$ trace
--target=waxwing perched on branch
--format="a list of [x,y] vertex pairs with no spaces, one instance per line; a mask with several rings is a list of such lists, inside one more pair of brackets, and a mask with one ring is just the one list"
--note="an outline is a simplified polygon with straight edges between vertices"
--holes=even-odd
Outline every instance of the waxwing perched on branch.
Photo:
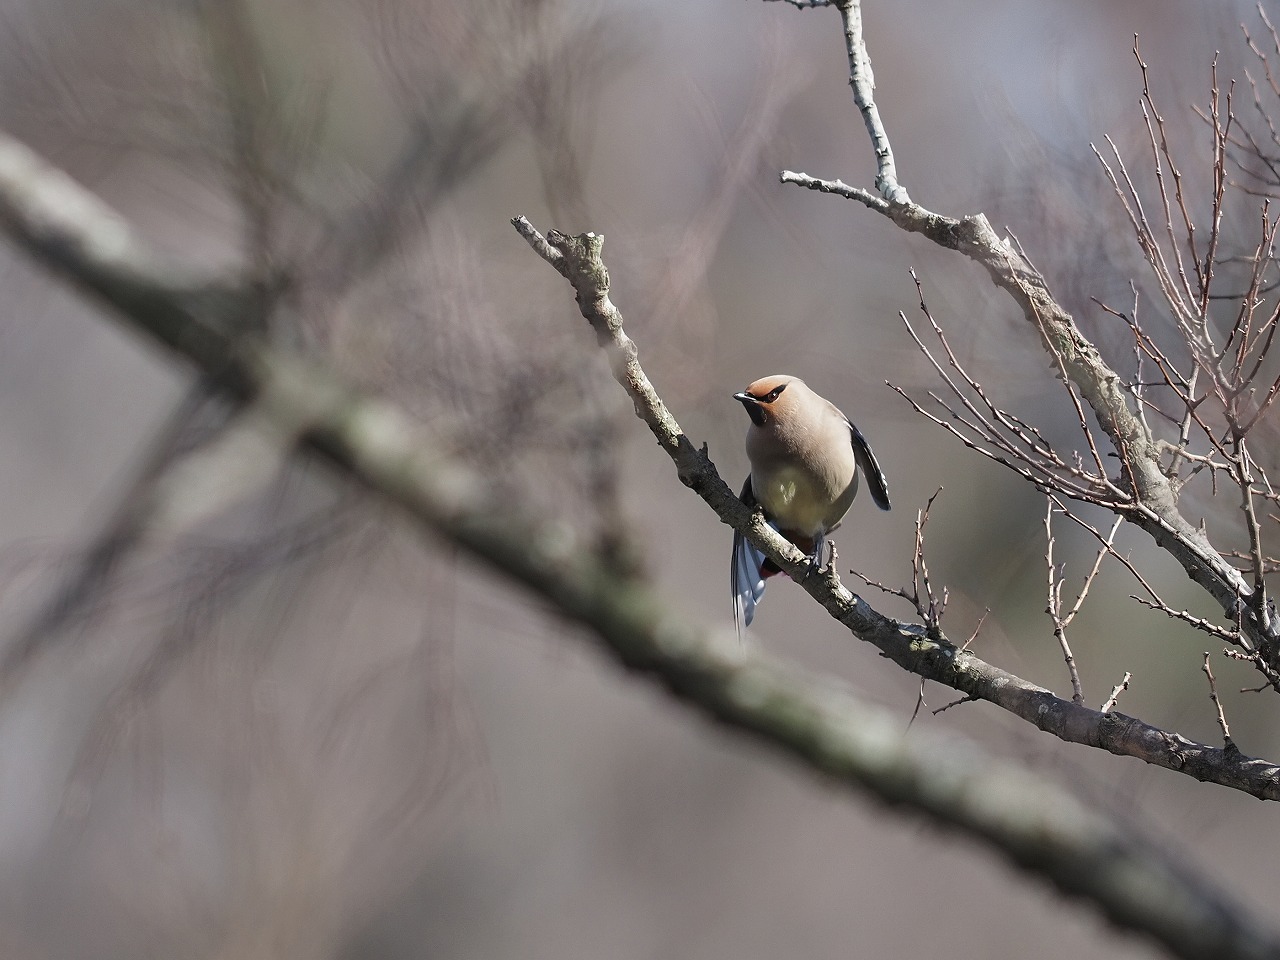
[[[746,505],[759,505],[768,523],[809,556],[814,564],[820,563],[826,536],[839,526],[859,489],[860,475],[865,475],[873,501],[883,510],[891,509],[885,477],[863,435],[837,407],[811,390],[801,379],[777,374],[758,380],[733,398],[741,402],[752,420],[746,435],[746,450],[752,468],[739,497]],[[768,578],[782,571],[739,532],[735,531],[731,567],[735,623],[749,625]]]

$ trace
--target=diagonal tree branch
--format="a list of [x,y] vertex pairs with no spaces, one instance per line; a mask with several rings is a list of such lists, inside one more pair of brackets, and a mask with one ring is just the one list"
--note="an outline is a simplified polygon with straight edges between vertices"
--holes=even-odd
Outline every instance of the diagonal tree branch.
[[983,214],[957,219],[934,213],[916,204],[865,203],[876,198],[836,181],[823,181],[791,171],[783,171],[781,181],[858,200],[909,232],[919,233],[939,245],[960,252],[986,269],[994,283],[1011,295],[1051,352],[1062,358],[1066,374],[1081,393],[1122,458],[1133,502],[1109,507],[1145,530],[1178,560],[1193,580],[1206,589],[1232,617],[1239,598],[1250,594],[1247,582],[1182,515],[1176,506],[1176,493],[1159,462],[1159,445],[1142,419],[1128,405],[1122,380],[1079,329],[1071,315],[1054,300],[1039,273],[1012,246],[999,238]]
[[636,345],[625,333],[621,313],[609,298],[609,276],[601,257],[603,237],[597,233],[571,237],[552,231],[545,238],[522,216],[512,223],[533,249],[572,283],[579,307],[608,354],[618,382],[626,389],[638,414],[674,461],[681,481],[698,493],[726,524],[742,532],[858,638],[873,644],[889,659],[906,670],[998,706],[1064,740],[1100,748],[1248,792],[1263,799],[1280,799],[1280,767],[1272,762],[1234,755],[1113,711],[1101,712],[1059,697],[952,644],[940,631],[932,638],[924,627],[884,616],[842,585],[834,569],[815,571],[804,555],[763,521],[762,516],[743,505],[716,472],[714,465],[685,435],[659,397],[639,364]]

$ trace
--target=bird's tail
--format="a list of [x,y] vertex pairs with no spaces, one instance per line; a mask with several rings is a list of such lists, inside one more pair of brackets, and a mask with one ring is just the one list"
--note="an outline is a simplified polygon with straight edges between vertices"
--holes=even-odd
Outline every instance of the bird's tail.
[[733,595],[735,625],[740,637],[743,625],[750,626],[753,619],[755,607],[764,593],[768,573],[765,568],[767,557],[740,533],[735,531],[731,564],[731,584]]

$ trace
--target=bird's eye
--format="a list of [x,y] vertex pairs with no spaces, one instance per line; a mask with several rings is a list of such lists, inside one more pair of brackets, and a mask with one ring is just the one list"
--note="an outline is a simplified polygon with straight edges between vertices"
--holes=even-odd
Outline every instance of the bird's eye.
[[765,403],[770,403],[776,400],[786,387],[786,383],[776,387],[767,394],[763,399]]

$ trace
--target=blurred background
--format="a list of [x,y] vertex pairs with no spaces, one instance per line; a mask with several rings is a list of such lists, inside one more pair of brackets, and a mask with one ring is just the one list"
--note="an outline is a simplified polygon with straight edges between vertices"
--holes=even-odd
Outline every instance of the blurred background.
[[[6,957],[653,958],[948,956],[986,958],[1155,955],[973,845],[835,791],[619,672],[559,619],[312,462],[282,461],[261,431],[204,396],[191,373],[7,248],[0,256],[0,634],[7,646],[0,704],[0,947]],[[961,358],[997,400],[1071,449],[1082,441],[1038,340],[980,270],[854,204],[778,184],[783,167],[870,187],[875,165],[850,94],[838,14],[771,3],[604,0],[226,0],[4,0],[0,10],[0,123],[125,213],[157,251],[212,276],[288,277],[271,334],[410,409],[508,499],[639,554],[672,603],[694,620],[729,625],[728,530],[682,486],[612,382],[564,283],[511,230],[509,218],[524,213],[541,229],[604,232],[614,294],[649,375],[683,425],[736,488],[746,471],[743,412],[729,396],[763,374],[799,374],[857,421],[889,475],[892,514],[859,500],[837,537],[841,563],[892,586],[908,585],[916,512],[941,486],[926,538],[931,573],[950,595],[944,627],[963,640],[990,608],[974,646],[981,657],[1069,697],[1071,688],[1045,611],[1043,503],[1033,490],[916,416],[885,380],[921,397],[937,385],[897,314],[919,315],[911,267]],[[1189,106],[1206,105],[1215,50],[1223,78],[1256,68],[1239,27],[1259,33],[1258,11],[1243,2],[899,2],[864,11],[881,110],[912,198],[951,216],[980,211],[1016,236],[1111,362],[1128,373],[1131,338],[1089,298],[1127,308],[1142,267],[1123,216],[1088,147],[1108,134],[1145,171],[1136,32],[1197,205],[1207,201],[1209,134]],[[930,715],[954,697],[930,687],[914,731],[957,731],[1138,823],[1260,911],[1273,909],[1273,813],[1247,796],[1054,740],[982,703]],[[1219,739],[1200,664],[1206,638],[1131,602],[1132,578],[1110,561],[1069,635],[1092,706],[1132,671],[1120,710],[1205,742]],[[909,723],[919,683],[852,639],[785,581],[771,587],[751,633],[764,648],[836,676]],[[1280,755],[1273,697],[1235,694],[1254,674],[1214,654],[1228,718],[1244,753]],[[1124,533],[1120,542],[1172,605],[1212,613],[1171,561]],[[1094,546],[1065,521],[1055,530],[1069,581],[1088,571]],[[1183,506],[1230,540],[1234,504],[1215,502],[1206,483]],[[904,602],[867,592],[883,611],[908,617]]]

